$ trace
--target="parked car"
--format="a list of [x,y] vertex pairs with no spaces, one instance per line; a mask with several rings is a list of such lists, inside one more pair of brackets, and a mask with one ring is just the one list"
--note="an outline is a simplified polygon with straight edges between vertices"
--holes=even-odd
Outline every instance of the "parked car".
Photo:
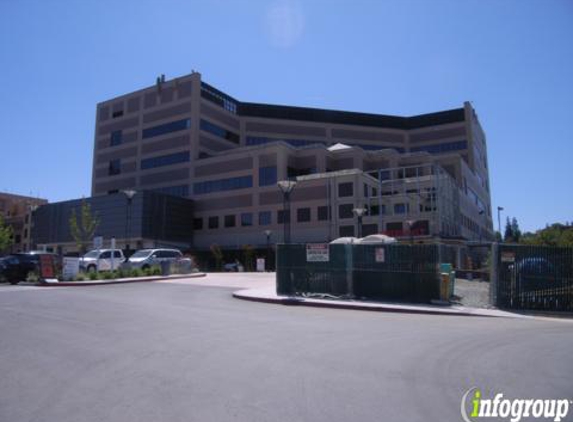
[[159,266],[163,262],[175,262],[182,259],[183,257],[182,253],[178,250],[174,249],[143,249],[135,252],[126,262],[132,268],[140,268],[144,270],[153,266]]
[[234,261],[236,262],[228,263],[224,264],[223,268],[225,272],[244,272],[244,268],[242,264],[237,260]]
[[101,249],[99,250],[93,250],[85,254],[80,260],[80,270],[87,272],[104,271],[108,271],[112,270],[112,251],[113,253],[113,266],[116,270],[125,260],[125,258],[122,250],[118,249],[110,250],[112,249]]
[[510,271],[514,274],[517,285],[522,291],[528,291],[552,287],[555,283],[556,277],[556,273],[555,266],[545,258],[541,257],[526,257],[509,266]]
[[[4,279],[12,284],[16,284],[21,281],[25,281],[31,271],[39,273],[40,254],[47,254],[40,251],[31,251],[33,252],[21,253],[16,253],[0,258],[0,278]],[[58,256],[54,254],[48,254],[53,257],[56,273],[60,267],[61,269],[61,262]]]

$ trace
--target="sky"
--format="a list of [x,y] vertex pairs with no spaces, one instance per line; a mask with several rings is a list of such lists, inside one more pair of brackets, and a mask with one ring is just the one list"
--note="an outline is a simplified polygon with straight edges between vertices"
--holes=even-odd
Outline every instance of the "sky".
[[162,1],[130,0],[64,1],[0,0],[0,191],[43,197],[53,202],[90,195],[96,103],[155,84],[155,77],[164,73],[168,79],[199,70],[204,80],[241,101],[257,102],[407,116],[461,107],[464,101],[472,101],[487,137],[493,212],[504,206],[503,216],[516,217],[524,232],[543,228],[547,223],[573,221],[573,0],[410,0],[394,1],[328,0]]

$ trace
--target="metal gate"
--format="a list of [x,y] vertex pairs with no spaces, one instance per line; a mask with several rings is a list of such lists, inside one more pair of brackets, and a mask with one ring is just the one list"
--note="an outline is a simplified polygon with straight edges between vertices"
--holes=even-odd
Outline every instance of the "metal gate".
[[496,262],[497,283],[495,304],[501,308],[520,310],[573,311],[573,248],[565,248],[523,245],[511,245],[501,244],[496,247],[497,251],[494,255]]

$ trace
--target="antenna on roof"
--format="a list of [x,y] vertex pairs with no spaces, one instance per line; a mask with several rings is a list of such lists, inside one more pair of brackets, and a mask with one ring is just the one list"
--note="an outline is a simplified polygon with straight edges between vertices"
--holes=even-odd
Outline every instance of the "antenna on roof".
[[165,83],[165,75],[163,74],[161,74],[161,83]]

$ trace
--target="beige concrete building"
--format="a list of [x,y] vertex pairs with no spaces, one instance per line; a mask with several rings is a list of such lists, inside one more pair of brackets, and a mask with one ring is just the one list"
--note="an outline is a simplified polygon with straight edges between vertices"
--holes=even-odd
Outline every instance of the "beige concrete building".
[[33,239],[31,239],[32,227],[33,222],[31,217],[32,213],[37,207],[49,203],[44,199],[0,192],[0,214],[3,218],[6,224],[10,225],[13,230],[13,244],[8,252],[25,252],[33,249]]
[[[272,243],[283,241],[283,196],[276,183],[287,179],[298,180],[292,193],[291,210],[292,242],[322,242],[342,236],[377,233],[386,233],[407,240],[449,239],[456,240],[485,240],[493,237],[486,139],[474,109],[468,102],[456,109],[409,117],[391,116],[241,102],[203,82],[199,73],[166,81],[162,76],[153,86],[98,104],[94,150],[92,195],[104,195],[128,189],[152,190],[193,199],[194,248],[206,250],[214,242],[226,248],[237,248],[245,244],[265,246],[266,230],[270,230]],[[353,209],[367,209],[360,227]]]

